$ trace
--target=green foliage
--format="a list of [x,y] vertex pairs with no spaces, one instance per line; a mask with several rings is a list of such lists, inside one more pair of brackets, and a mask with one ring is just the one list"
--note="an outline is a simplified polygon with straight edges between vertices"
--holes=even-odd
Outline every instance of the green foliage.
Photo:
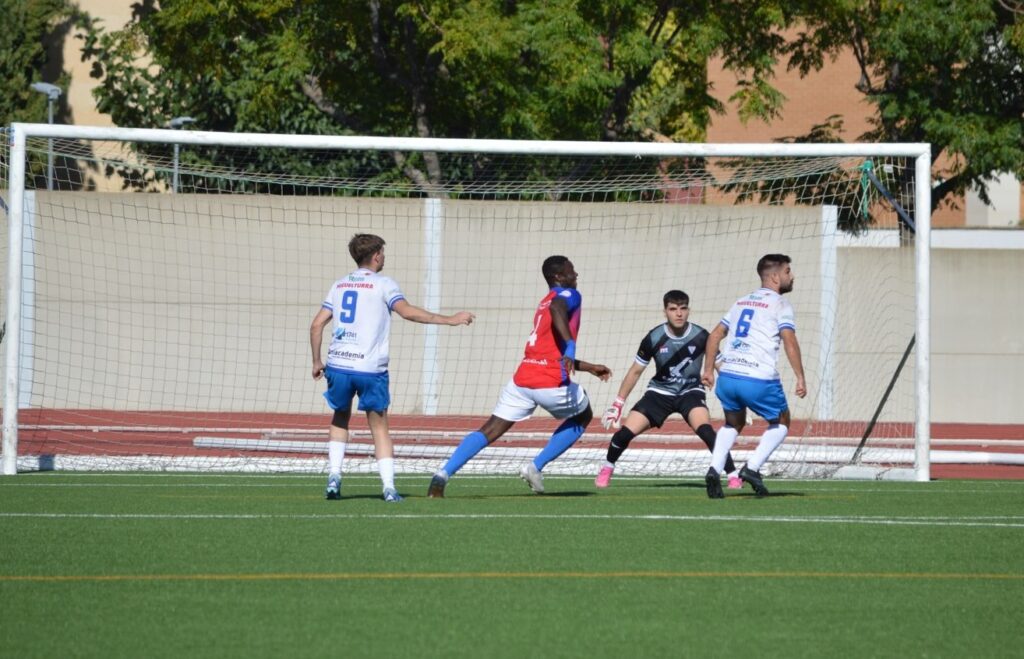
[[[47,101],[45,96],[30,90],[30,84],[43,80],[43,72],[48,63],[45,40],[66,22],[73,20],[80,15],[67,0],[0,0],[0,14],[3,18],[3,27],[0,31],[0,80],[4,81],[5,92],[0,95],[0,126],[6,126],[13,122],[45,122],[47,118]],[[66,89],[68,77],[66,73],[58,71],[57,76],[52,82]]]
[[1024,13],[1021,6],[995,0],[964,2],[955,0],[871,1],[844,0],[835,2],[809,2],[807,28],[792,46],[790,64],[804,73],[819,68],[842,49],[852,49],[863,72],[857,87],[878,110],[872,130],[859,138],[870,141],[931,143],[934,161],[944,154],[934,175],[940,180],[933,190],[933,206],[948,200],[950,194],[961,194],[970,186],[977,186],[986,200],[985,182],[993,173],[1010,172],[1024,180]]
[[[47,96],[31,90],[30,85],[45,79],[66,90],[70,77],[61,67],[61,62],[50,61],[45,45],[58,33],[84,20],[84,14],[75,8],[69,0],[0,0],[0,16],[2,20],[0,31],[0,76],[4,89],[0,96],[0,128],[15,122],[47,122]],[[45,162],[33,155],[27,164],[29,176],[45,177]],[[54,110],[59,113],[61,107],[59,103]]]
[[[837,162],[836,167],[829,171],[803,175],[767,177],[760,173],[762,163],[757,159],[735,159],[725,164],[732,177],[722,187],[724,191],[736,193],[738,202],[753,202],[777,205],[788,203],[817,206],[834,205],[838,210],[838,225],[840,229],[852,233],[857,233],[867,228],[871,218],[861,212],[866,199],[869,205],[878,194],[862,185],[862,176],[853,176]],[[806,136],[783,138],[785,143],[842,143],[843,121],[840,115],[832,115],[823,123],[814,126]],[[778,169],[786,170],[780,160]]]
[[[173,115],[195,116],[197,127],[209,130],[450,137],[605,140],[701,139],[712,114],[721,110],[722,102],[711,95],[706,78],[706,59],[716,54],[746,82],[740,100],[745,116],[773,116],[783,99],[770,84],[771,72],[785,42],[777,34],[793,20],[786,3],[745,1],[726,3],[641,0],[611,0],[583,3],[572,0],[421,0],[417,2],[334,0],[164,0],[159,7],[147,0],[125,28],[109,32],[94,24],[86,40],[85,54],[95,62],[99,108],[123,126],[163,126]],[[443,165],[435,153],[409,158],[395,153],[389,168],[415,182],[425,193],[436,193],[448,169],[487,170],[487,163],[463,159]],[[303,171],[303,161],[283,163],[276,160],[252,165]]]

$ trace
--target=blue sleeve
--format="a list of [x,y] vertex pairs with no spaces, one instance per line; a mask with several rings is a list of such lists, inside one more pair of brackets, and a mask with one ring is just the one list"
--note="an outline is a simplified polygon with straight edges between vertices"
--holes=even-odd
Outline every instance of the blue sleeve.
[[567,306],[567,312],[570,317],[572,316],[574,312],[581,308],[582,299],[580,294],[576,289],[562,288],[556,287],[555,290],[557,296],[563,299]]

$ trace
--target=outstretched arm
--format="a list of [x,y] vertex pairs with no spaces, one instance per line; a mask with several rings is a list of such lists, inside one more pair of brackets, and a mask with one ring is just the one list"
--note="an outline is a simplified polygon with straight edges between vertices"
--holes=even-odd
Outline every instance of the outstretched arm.
[[634,388],[646,366],[634,362],[628,370],[620,385],[616,399],[607,409],[602,416],[602,425],[607,429],[616,428],[620,427],[620,423],[623,407],[629,395]]
[[802,361],[801,350],[795,332],[790,329],[782,329],[780,334],[787,357],[796,377],[796,395],[801,398],[805,397],[807,392]]
[[594,364],[580,360],[574,360],[575,370],[590,373],[598,378],[602,381],[608,381],[612,374],[611,370],[606,366],[602,364]]
[[396,302],[392,308],[398,315],[407,320],[418,323],[427,324],[447,325],[451,326],[471,324],[475,318],[475,314],[465,311],[461,311],[451,315],[446,315],[425,310],[402,299]]
[[312,355],[312,375],[315,381],[323,376],[324,367],[321,357],[321,351],[323,335],[323,331],[326,326],[331,320],[332,316],[332,312],[325,308],[321,308],[312,321],[310,329],[310,340]]
[[620,385],[617,395],[618,398],[623,400],[627,399],[639,380],[643,372],[646,367],[634,361],[629,368]]
[[719,323],[711,333],[709,334],[706,345],[701,381],[706,387],[710,388],[714,386],[715,378],[714,372],[720,344],[723,338],[728,334],[728,330],[723,324]]

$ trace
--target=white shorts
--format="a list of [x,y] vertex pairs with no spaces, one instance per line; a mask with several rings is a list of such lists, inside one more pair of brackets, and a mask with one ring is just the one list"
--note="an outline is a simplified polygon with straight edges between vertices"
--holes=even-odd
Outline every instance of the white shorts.
[[565,386],[550,388],[534,389],[517,386],[511,379],[503,388],[498,403],[491,414],[502,419],[513,422],[521,421],[531,416],[538,405],[557,419],[563,419],[575,416],[586,410],[589,405],[589,399],[585,391],[578,383],[572,382]]

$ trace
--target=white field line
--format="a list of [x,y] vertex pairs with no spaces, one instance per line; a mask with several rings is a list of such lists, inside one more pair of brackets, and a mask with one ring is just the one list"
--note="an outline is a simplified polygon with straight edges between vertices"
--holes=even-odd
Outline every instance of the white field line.
[[[263,441],[285,441],[298,438],[311,438],[325,444],[326,429],[290,428],[269,430],[263,427],[169,426],[37,424],[24,424],[19,429],[93,433],[112,432],[206,434],[260,434],[262,438],[246,440],[255,443]],[[394,438],[420,440],[461,440],[469,430],[415,430],[393,429],[389,432]],[[931,439],[931,445],[973,445],[1024,446],[1024,439],[1000,439],[963,437],[958,439]],[[859,444],[861,437],[837,437],[803,436],[794,434],[789,437],[791,443],[798,442],[806,444]],[[650,443],[667,444],[701,441],[694,433],[649,434],[644,436],[644,441]],[[552,431],[509,431],[496,444],[512,441],[527,440],[543,441],[550,437]],[[876,437],[871,441],[906,446],[914,446],[914,436],[895,437]],[[597,432],[583,434],[578,442],[583,443],[607,444],[611,435]],[[352,440],[372,438],[368,429],[354,429],[350,431]],[[756,437],[741,438],[739,442],[755,442]]]
[[798,524],[830,524],[953,527],[1024,528],[1024,517],[999,517],[994,519],[1011,521],[995,521],[988,518],[953,517],[921,517],[808,516],[686,515],[564,514],[500,514],[496,513],[460,514],[325,514],[184,514],[140,513],[132,514],[110,513],[34,513],[0,512],[0,519],[86,519],[109,520],[225,520],[250,521],[285,520],[323,520],[327,521],[361,519],[416,520],[507,520],[511,519],[564,521],[569,520],[682,522],[752,522]]

